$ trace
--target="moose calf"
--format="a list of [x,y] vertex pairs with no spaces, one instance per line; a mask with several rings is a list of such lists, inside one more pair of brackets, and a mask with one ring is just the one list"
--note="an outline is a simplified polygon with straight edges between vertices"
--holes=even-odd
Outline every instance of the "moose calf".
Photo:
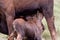
[[[40,18],[39,20],[39,16],[37,20],[35,15],[34,17],[26,17],[27,21],[26,22],[23,18],[15,19],[14,23],[13,21],[13,26],[14,30],[9,37],[8,40],[12,40],[12,38],[16,37],[17,39],[15,40],[21,40],[25,39],[26,36],[27,40],[41,40],[41,34],[43,29],[43,25],[41,25],[40,20],[42,19]],[[40,27],[42,26],[42,28]]]

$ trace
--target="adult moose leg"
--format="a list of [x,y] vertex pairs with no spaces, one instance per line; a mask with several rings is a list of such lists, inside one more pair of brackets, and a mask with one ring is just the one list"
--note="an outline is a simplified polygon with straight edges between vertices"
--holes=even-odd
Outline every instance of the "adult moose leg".
[[1,9],[0,10],[3,11],[1,12],[5,14],[6,18],[7,25],[8,29],[9,35],[11,34],[13,30],[12,27],[12,23],[14,19],[14,9],[13,0],[0,0],[0,7]]
[[13,31],[12,23],[14,19],[14,17],[10,15],[6,15],[6,19],[8,28],[9,36]]
[[14,19],[14,15],[15,13],[14,8],[13,1],[9,1],[13,3],[10,3],[10,5],[8,5],[9,7],[8,6],[6,11],[8,12],[4,14],[6,14],[6,16],[7,23],[9,32],[10,35],[13,30],[12,27],[12,23]]
[[44,6],[43,9],[43,15],[44,15],[48,25],[48,28],[50,32],[52,39],[52,40],[56,40],[56,30],[54,24],[54,20],[53,9],[53,4],[49,4],[48,6]]
[[12,22],[14,18],[14,9],[13,0],[0,0],[0,10],[2,15],[2,13],[5,14],[7,23],[9,34],[11,33],[12,29]]
[[2,14],[0,21],[1,21],[0,24],[1,28],[0,26],[0,32],[4,34],[8,34],[8,30],[6,22],[6,19],[3,13]]

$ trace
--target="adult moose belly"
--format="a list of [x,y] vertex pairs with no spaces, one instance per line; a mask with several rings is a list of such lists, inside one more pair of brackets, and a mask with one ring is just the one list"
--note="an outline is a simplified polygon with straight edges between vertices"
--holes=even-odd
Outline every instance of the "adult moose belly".
[[21,10],[30,9],[34,9],[39,8],[39,2],[38,1],[40,0],[16,0],[18,1],[14,0],[16,2],[14,3],[15,5],[16,10],[19,10],[17,11]]

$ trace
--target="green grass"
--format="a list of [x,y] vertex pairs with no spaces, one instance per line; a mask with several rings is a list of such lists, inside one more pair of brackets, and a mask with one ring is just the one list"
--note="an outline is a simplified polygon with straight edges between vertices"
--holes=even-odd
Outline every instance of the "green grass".
[[0,34],[0,40],[7,40],[7,38],[8,36],[1,33]]
[[56,29],[59,35],[60,35],[60,0],[55,0],[54,11],[55,19],[55,23]]
[[[55,26],[57,31],[58,37],[58,39],[56,40],[60,40],[60,0],[55,0],[54,3],[54,10],[55,22]],[[45,30],[42,35],[44,36],[42,37],[46,40],[51,40],[50,34],[47,27],[46,21],[47,20],[43,19],[43,24],[44,24],[46,29]],[[3,40],[1,39],[6,40],[7,40],[7,35],[0,34],[0,40]]]

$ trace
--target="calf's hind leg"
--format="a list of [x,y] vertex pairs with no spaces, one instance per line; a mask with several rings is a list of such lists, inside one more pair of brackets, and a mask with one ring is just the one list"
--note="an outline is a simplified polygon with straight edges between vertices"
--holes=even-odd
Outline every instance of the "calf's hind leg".
[[17,38],[17,34],[15,30],[14,32],[12,32],[8,38],[8,40],[14,40],[14,38]]

